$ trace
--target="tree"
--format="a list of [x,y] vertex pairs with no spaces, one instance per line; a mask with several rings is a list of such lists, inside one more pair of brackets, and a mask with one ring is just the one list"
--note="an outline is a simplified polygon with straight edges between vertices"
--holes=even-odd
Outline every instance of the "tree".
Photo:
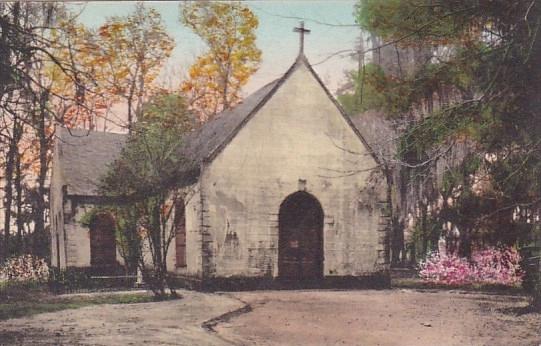
[[[34,198],[31,202],[34,225],[32,237],[32,252],[41,257],[47,257],[49,246],[47,246],[48,235],[46,231],[47,189],[47,179],[50,163],[55,124],[63,124],[69,127],[80,126],[87,122],[90,128],[94,110],[90,97],[94,92],[94,76],[83,58],[82,51],[92,49],[89,31],[83,26],[76,23],[73,16],[64,6],[53,4],[42,8],[35,15],[34,21],[30,22],[32,33],[37,36],[32,43],[38,45],[36,52],[26,63],[27,75],[25,79],[27,100],[26,110],[27,122],[32,130],[27,139],[29,150],[23,159],[34,161],[28,166],[33,171],[28,175],[35,177],[36,185],[29,189],[29,197]],[[30,6],[29,11],[37,11]]]
[[181,22],[193,30],[205,43],[210,51],[197,58],[196,62],[190,67],[188,79],[182,83],[181,89],[187,95],[191,105],[198,113],[201,121],[212,119],[216,114],[235,105],[240,99],[240,90],[247,82],[251,75],[258,70],[261,58],[261,51],[257,48],[255,31],[258,26],[258,19],[250,9],[239,2],[222,2],[198,1],[181,4]]
[[[2,102],[0,106],[1,115],[7,131],[3,133],[8,147],[5,164],[4,235],[3,256],[9,256],[13,251],[10,240],[11,230],[11,218],[12,214],[17,218],[17,225],[18,241],[21,237],[22,227],[20,218],[22,211],[22,169],[21,159],[23,153],[19,149],[24,140],[23,136],[28,128],[38,130],[33,105],[43,89],[43,85],[35,77],[33,71],[36,65],[40,64],[46,57],[46,40],[44,33],[53,21],[58,8],[53,5],[22,4],[16,3],[1,5],[2,16],[0,22],[2,29],[2,51],[5,58],[2,62],[2,68],[6,82],[0,96]],[[44,229],[44,212],[35,217],[35,230],[42,233]],[[46,174],[42,174],[43,179],[37,179],[37,186],[44,200],[45,191],[44,182]],[[14,200],[16,203],[15,214],[12,208]],[[15,188],[16,196],[13,201],[13,188]],[[45,210],[45,204],[41,203],[41,210]]]
[[[538,35],[541,24],[541,9],[537,1],[525,0],[509,2],[432,1],[360,0],[357,15],[361,27],[383,38],[386,42],[395,43],[403,47],[431,47],[426,58],[411,75],[398,79],[396,83],[409,92],[405,98],[397,98],[396,105],[415,114],[401,139],[401,154],[409,165],[418,167],[435,165],[442,156],[442,148],[450,148],[469,143],[474,153],[465,157],[458,169],[447,172],[443,189],[457,192],[452,205],[444,205],[442,212],[469,223],[463,225],[465,237],[486,241],[525,244],[536,226],[530,222],[529,232],[524,232],[513,221],[513,211],[517,208],[539,210],[541,199],[541,119],[539,91],[541,87],[541,40]],[[422,107],[435,98],[441,101],[439,107]],[[394,92],[385,88],[383,92]]]
[[[428,6],[421,6],[415,1],[362,1],[359,12],[359,19],[362,25],[391,41],[398,41],[402,45],[446,45],[446,57],[438,56],[434,50],[433,56],[416,70],[413,76],[402,79],[398,82],[410,91],[409,96],[396,102],[407,109],[415,109],[424,99],[437,93],[444,88],[456,97],[454,102],[432,110],[420,117],[409,129],[403,139],[403,152],[410,151],[420,157],[443,143],[449,144],[468,138],[479,145],[481,162],[489,166],[489,178],[512,210],[515,203],[526,203],[538,199],[525,187],[531,183],[539,184],[538,178],[530,173],[537,171],[538,125],[539,113],[532,105],[540,103],[533,92],[539,82],[533,78],[540,73],[531,65],[538,59],[539,40],[535,35],[535,29],[540,25],[536,14],[540,10],[529,1],[519,1],[505,6],[501,4],[481,3],[472,5],[468,2],[457,2],[452,5],[437,1]],[[501,158],[490,163],[482,157],[488,152]],[[384,14],[390,20],[383,22],[370,19]],[[515,171],[516,181],[506,177]],[[524,80],[529,82],[527,87]]]
[[0,98],[0,112],[3,124],[2,129],[2,148],[5,155],[3,164],[4,172],[4,224],[2,256],[7,258],[11,251],[10,241],[13,210],[14,194],[13,188],[15,184],[16,199],[19,200],[20,184],[20,156],[19,147],[22,139],[25,123],[28,122],[28,116],[23,112],[29,110],[29,99],[30,91],[28,66],[36,53],[29,49],[36,39],[30,29],[32,24],[31,19],[31,7],[23,6],[19,3],[12,4],[0,4],[1,13],[0,22],[2,29],[0,43],[2,58],[1,64],[2,78]]
[[423,181],[416,178],[411,182],[408,176],[408,167],[402,164],[396,156],[400,135],[411,119],[411,113],[409,107],[405,107],[403,99],[409,97],[410,90],[401,84],[400,80],[411,73],[416,61],[410,49],[400,48],[395,44],[384,45],[380,39],[373,34],[362,31],[355,52],[352,56],[358,63],[358,69],[346,73],[347,81],[339,91],[338,100],[360,129],[372,129],[363,134],[378,157],[380,166],[384,173],[387,185],[387,199],[390,203],[389,216],[391,232],[390,241],[391,264],[396,265],[406,258],[407,254],[404,250],[404,227],[410,214],[418,214],[415,209],[422,205],[416,192],[421,191],[426,192],[431,190],[426,188],[432,181],[428,180]]
[[[100,56],[96,33],[76,21],[72,15],[67,14],[57,22],[50,34],[50,47],[51,55],[54,56],[54,61],[48,61],[42,68],[42,78],[49,82],[51,94],[61,96],[52,99],[50,106],[57,119],[62,119],[62,125],[69,127],[80,127],[90,129],[96,129],[98,117],[104,117],[103,110],[110,106],[97,86],[98,81],[103,78],[103,70],[98,63]],[[66,66],[70,66],[71,74],[66,74],[64,70]]]
[[380,66],[374,63],[366,64],[361,67],[361,74],[354,70],[347,73],[348,82],[353,86],[354,92],[344,92],[338,96],[338,100],[342,105],[348,114],[355,115],[370,110],[383,111],[387,113],[390,109],[386,108],[394,104],[388,100],[393,95],[387,95],[381,92],[386,85],[386,81],[384,77],[384,72]]
[[189,112],[188,112],[185,99],[180,95],[164,90],[157,90],[142,107],[142,111],[145,122],[156,123],[161,123],[161,126],[171,129],[181,134],[187,133],[195,128],[195,117]]
[[[191,117],[188,113],[186,103],[174,95],[161,94],[154,97],[143,106],[143,113],[135,125],[126,146],[123,150],[120,157],[111,167],[103,182],[101,189],[103,195],[123,203],[111,208],[117,220],[119,244],[124,247],[122,252],[132,258],[136,258],[138,267],[143,274],[143,278],[157,296],[161,297],[165,296],[167,286],[175,294],[169,279],[166,260],[170,244],[175,235],[175,226],[172,221],[175,212],[174,207],[181,196],[176,189],[177,184],[182,184],[182,168],[188,161],[180,155],[184,135],[188,129]],[[176,107],[175,113],[169,112],[171,104]],[[145,260],[148,254],[151,262]]]
[[[0,63],[2,78],[0,89],[0,117],[2,124],[0,131],[2,149],[5,154],[4,171],[4,187],[7,195],[4,201],[5,222],[4,229],[3,256],[9,256],[13,251],[17,252],[21,251],[21,241],[24,225],[32,225],[33,237],[32,251],[45,258],[48,247],[46,241],[47,178],[54,123],[64,123],[67,113],[57,106],[61,104],[83,105],[81,93],[90,90],[89,76],[76,59],[65,58],[78,52],[78,47],[64,43],[66,28],[60,23],[70,23],[73,19],[61,3],[27,3],[15,2],[0,4],[0,25],[2,29],[0,35],[0,51],[3,57]],[[9,239],[12,232],[11,216],[16,218],[17,240],[14,250]],[[55,88],[61,80],[77,91],[72,93]],[[48,73],[54,70],[55,74]],[[71,124],[71,120],[65,122]]]
[[114,101],[125,101],[127,106],[127,126],[130,131],[133,123],[141,113],[142,106],[149,94],[149,86],[157,76],[165,60],[170,56],[174,46],[174,40],[167,34],[160,15],[156,10],[147,8],[140,2],[136,4],[135,12],[125,17],[111,17],[99,28],[97,45],[100,49],[98,58],[95,62],[102,90],[106,97]]

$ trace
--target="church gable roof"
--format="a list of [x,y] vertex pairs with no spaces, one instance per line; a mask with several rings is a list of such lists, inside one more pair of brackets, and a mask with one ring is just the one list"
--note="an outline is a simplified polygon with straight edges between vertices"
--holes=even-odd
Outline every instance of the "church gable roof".
[[[99,193],[97,187],[102,176],[106,174],[108,168],[120,155],[122,149],[128,138],[127,134],[94,131],[81,129],[69,129],[58,126],[57,131],[57,148],[60,162],[53,163],[61,166],[62,185],[68,185],[68,195],[95,196]],[[198,129],[190,133],[186,137],[183,150],[179,155],[185,156],[188,160],[184,172],[193,172],[199,170],[199,164],[212,154],[217,147],[223,144],[234,131],[271,91],[281,79],[277,79],[261,88],[246,98],[236,106],[219,114],[215,119],[206,123]]]
[[191,133],[186,138],[185,145],[182,154],[193,162],[199,164],[211,157],[217,149],[229,140],[238,130],[249,115],[259,108],[261,103],[273,93],[273,91],[281,79],[277,79],[259,89],[233,108],[224,111],[219,114],[213,119]]
[[301,52],[295,62],[282,77],[270,83],[263,87],[232,109],[220,113],[214,120],[207,123],[199,130],[190,135],[187,143],[189,148],[184,154],[197,163],[201,163],[207,161],[212,161],[246,124],[266,103],[292,74],[300,66],[305,65],[331,101],[336,107],[349,126],[360,140],[377,163],[379,164],[379,159],[375,154],[356,126],[327,88],[313,69],[305,56]]
[[[246,124],[268,101],[299,66],[305,65],[356,135],[361,141],[378,164],[380,162],[364,138],[323,83],[311,66],[304,55],[300,54],[294,63],[282,77],[264,86],[246,98],[233,108],[225,111],[186,136],[185,143],[179,155],[185,156],[188,162],[182,171],[190,175],[197,176],[202,163],[212,161],[230,142]],[[62,174],[64,178],[64,184],[68,185],[68,194],[74,195],[93,196],[97,194],[97,186],[101,178],[107,171],[110,164],[119,157],[121,150],[127,139],[127,134],[122,134],[73,129],[58,128],[58,137]]]
[[54,164],[60,164],[61,175],[63,180],[61,184],[67,186],[67,193],[70,195],[87,196],[94,196],[98,194],[97,187],[101,178],[107,171],[110,164],[119,157],[121,151],[127,139],[127,135],[115,133],[91,131],[82,129],[67,129],[63,127],[57,127],[56,133],[57,139],[57,153],[59,161]]

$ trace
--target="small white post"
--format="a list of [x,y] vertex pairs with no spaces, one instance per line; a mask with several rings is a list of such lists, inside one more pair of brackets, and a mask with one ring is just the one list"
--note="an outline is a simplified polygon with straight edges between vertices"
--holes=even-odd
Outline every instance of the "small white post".
[[143,283],[143,278],[142,273],[139,267],[137,267],[137,277],[136,284],[137,286],[141,286]]

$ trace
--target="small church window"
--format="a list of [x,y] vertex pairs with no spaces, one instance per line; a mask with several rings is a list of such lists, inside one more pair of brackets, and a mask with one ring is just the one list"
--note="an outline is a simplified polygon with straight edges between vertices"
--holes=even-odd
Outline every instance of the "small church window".
[[185,207],[184,200],[181,199],[176,202],[175,207],[174,226],[175,224],[175,239],[176,261],[176,267],[186,267],[186,228],[185,211]]

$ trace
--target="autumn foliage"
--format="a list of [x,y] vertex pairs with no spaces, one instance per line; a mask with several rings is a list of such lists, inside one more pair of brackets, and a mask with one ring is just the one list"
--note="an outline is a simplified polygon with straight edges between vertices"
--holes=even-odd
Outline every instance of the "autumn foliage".
[[126,102],[128,108],[127,121],[130,128],[136,117],[141,113],[143,103],[151,91],[150,85],[157,77],[165,61],[169,58],[174,47],[174,41],[167,33],[159,13],[154,9],[145,7],[142,3],[138,3],[134,13],[123,17],[111,17],[98,29],[98,45],[100,49],[96,64],[101,67],[100,81],[102,86],[102,92],[108,100]]
[[209,120],[222,110],[230,108],[240,101],[240,90],[247,82],[250,76],[258,70],[261,59],[261,51],[257,48],[255,31],[258,26],[258,20],[254,13],[247,7],[239,2],[189,2],[181,6],[181,21],[195,32],[204,41],[208,48],[208,52],[198,57],[194,64],[190,67],[187,80],[182,83],[181,90],[188,98],[193,109],[197,111],[201,121]]

